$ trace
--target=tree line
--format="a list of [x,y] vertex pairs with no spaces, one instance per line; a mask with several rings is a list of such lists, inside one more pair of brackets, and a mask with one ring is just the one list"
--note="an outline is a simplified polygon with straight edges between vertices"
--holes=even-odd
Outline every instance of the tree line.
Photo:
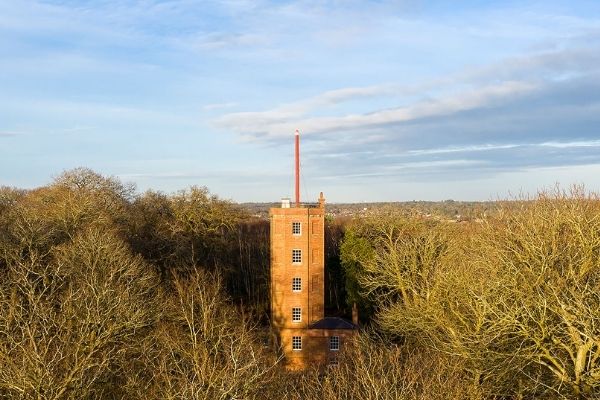
[[355,219],[326,220],[327,305],[342,315],[355,302],[360,305],[363,328],[354,343],[345,350],[337,367],[288,372],[269,331],[269,221],[253,217],[237,204],[219,198],[200,186],[169,195],[152,191],[138,194],[132,186],[83,168],[65,172],[48,185],[34,190],[0,188],[0,399],[340,399],[471,399],[596,398],[600,389],[600,201],[581,189],[543,193],[532,199],[497,203],[494,212],[477,223],[452,224],[388,208]]

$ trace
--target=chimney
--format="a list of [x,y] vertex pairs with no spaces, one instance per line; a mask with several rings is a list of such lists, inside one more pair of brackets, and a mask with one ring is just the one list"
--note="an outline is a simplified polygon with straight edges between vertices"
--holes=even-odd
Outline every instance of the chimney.
[[358,308],[356,302],[353,303],[352,312],[352,323],[357,326],[359,325],[359,317]]

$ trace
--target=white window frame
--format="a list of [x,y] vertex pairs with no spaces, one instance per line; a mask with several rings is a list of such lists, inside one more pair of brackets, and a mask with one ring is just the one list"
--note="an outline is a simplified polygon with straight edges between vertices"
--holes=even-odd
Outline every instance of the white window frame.
[[302,264],[302,250],[300,249],[292,249],[292,264]]
[[302,308],[300,307],[293,307],[292,310],[292,321],[293,323],[297,323],[302,322]]
[[292,336],[292,350],[295,351],[301,351],[302,349],[302,336]]
[[295,236],[299,236],[302,234],[301,223],[302,222],[292,222],[292,234]]
[[292,280],[292,292],[301,292],[302,290],[302,281],[301,277],[293,277]]
[[329,350],[332,351],[339,351],[340,349],[340,336],[330,336],[329,339]]

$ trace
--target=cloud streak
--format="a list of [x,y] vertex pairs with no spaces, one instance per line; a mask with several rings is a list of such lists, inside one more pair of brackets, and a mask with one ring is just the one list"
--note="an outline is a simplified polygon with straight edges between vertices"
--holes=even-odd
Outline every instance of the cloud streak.
[[545,142],[540,144],[540,146],[554,148],[562,149],[577,148],[581,148],[600,147],[600,140],[589,140],[587,141],[563,142]]
[[562,142],[546,142],[531,144],[508,144],[496,145],[492,144],[474,145],[459,147],[435,148],[416,150],[411,150],[407,151],[408,155],[418,156],[429,155],[436,155],[458,153],[462,153],[481,152],[513,149],[527,147],[544,147],[560,149],[587,148],[596,147],[600,147],[600,140],[590,140],[586,141]]
[[456,153],[475,152],[488,151],[509,149],[513,149],[521,145],[515,144],[496,145],[490,144],[485,144],[483,145],[474,145],[459,147],[434,148],[418,150],[411,150],[407,152],[410,155],[418,156]]
[[448,96],[422,101],[410,106],[376,111],[368,113],[347,115],[339,117],[323,117],[301,118],[304,112],[293,106],[285,106],[272,111],[262,112],[248,112],[228,114],[217,120],[217,124],[223,127],[239,133],[253,134],[259,137],[275,138],[288,136],[291,131],[300,126],[305,133],[310,135],[326,132],[345,130],[354,130],[383,125],[390,125],[404,123],[426,118],[440,117],[477,108],[488,107],[503,101],[508,98],[525,95],[535,90],[537,85],[524,82],[505,82],[498,85],[492,85]]

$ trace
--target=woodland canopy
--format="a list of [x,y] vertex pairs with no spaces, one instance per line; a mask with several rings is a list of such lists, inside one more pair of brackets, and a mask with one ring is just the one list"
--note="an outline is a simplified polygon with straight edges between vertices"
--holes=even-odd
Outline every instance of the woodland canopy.
[[219,198],[202,187],[193,187],[170,195],[152,191],[138,194],[132,186],[83,168],[65,172],[48,185],[32,190],[0,188],[0,399],[507,399],[600,399],[600,200],[580,188],[542,192],[534,198],[497,202],[493,213],[479,216],[477,221],[451,223],[442,218],[430,218],[399,207],[385,207],[365,215],[343,219],[329,218],[326,234],[327,304],[332,313],[345,314],[354,302],[360,306],[362,329],[355,342],[343,353],[338,367],[287,372],[269,331],[269,225],[266,219],[254,217],[240,205]]

